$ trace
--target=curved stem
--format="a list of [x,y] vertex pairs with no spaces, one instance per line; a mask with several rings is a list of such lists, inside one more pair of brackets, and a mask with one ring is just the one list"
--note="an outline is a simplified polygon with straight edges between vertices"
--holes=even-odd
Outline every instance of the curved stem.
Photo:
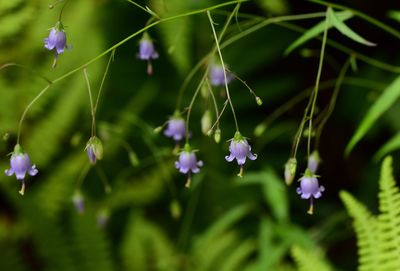
[[320,59],[317,74],[314,93],[313,94],[313,99],[311,107],[311,111],[309,117],[309,131],[307,149],[307,153],[309,157],[310,154],[312,131],[312,122],[317,98],[319,89],[319,85],[322,71],[324,56],[326,44],[328,30],[329,18],[327,14],[325,21],[325,24],[322,43],[321,48]]
[[221,63],[224,75],[225,91],[226,89],[227,98],[229,102],[229,104],[231,108],[235,124],[236,130],[236,132],[239,132],[239,128],[235,112],[230,95],[227,79],[225,66],[222,55],[219,45],[219,43],[215,30],[213,21],[209,10],[207,10],[207,15],[209,19],[210,24],[212,29],[213,34],[216,44],[217,49]]
[[20,142],[20,137],[22,126],[22,124],[25,118],[27,113],[34,103],[48,90],[51,85],[52,84],[50,84],[40,91],[40,92],[28,105],[25,109],[20,119],[18,127],[17,138],[17,144],[21,143]]
[[49,84],[52,84],[52,81],[46,77],[40,74],[34,70],[24,65],[16,63],[7,63],[0,66],[0,70],[10,67],[18,67],[28,71],[34,75],[35,75],[39,78],[43,79],[45,81]]
[[94,106],[92,96],[91,88],[86,68],[83,69],[85,79],[87,86],[89,97],[91,110],[92,122],[91,132],[91,136],[95,136],[96,132],[96,128],[95,130],[96,124],[95,117]]
[[65,7],[69,1],[70,0],[65,0],[65,1],[60,11],[59,17],[58,20],[59,21],[61,22],[63,12]]
[[102,91],[106,76],[108,73],[109,68],[111,61],[114,57],[115,51],[114,49],[111,53],[110,57],[107,64],[103,77],[100,85],[96,100],[94,107],[94,114],[96,114],[99,101]]

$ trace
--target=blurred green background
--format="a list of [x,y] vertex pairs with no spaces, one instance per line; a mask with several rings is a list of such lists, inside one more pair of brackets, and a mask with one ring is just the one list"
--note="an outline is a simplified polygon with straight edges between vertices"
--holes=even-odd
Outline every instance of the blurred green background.
[[[227,163],[224,158],[228,153],[228,141],[236,131],[229,109],[221,118],[222,141],[218,144],[201,133],[201,117],[206,109],[212,109],[211,101],[198,96],[190,121],[191,145],[200,151],[196,155],[206,164],[194,178],[191,190],[184,187],[186,177],[175,170],[174,142],[153,131],[174,113],[179,89],[188,73],[215,45],[206,13],[201,13],[157,25],[149,30],[160,56],[153,64],[154,75],[146,75],[146,63],[136,58],[140,34],[117,48],[106,79],[97,114],[97,132],[104,145],[104,159],[91,168],[84,150],[90,135],[91,122],[89,99],[82,70],[54,84],[31,108],[23,125],[21,143],[39,169],[39,175],[28,178],[26,196],[18,195],[19,184],[14,177],[0,176],[0,270],[223,270],[298,270],[290,252],[292,247],[300,247],[304,259],[325,257],[337,270],[354,270],[357,266],[356,239],[348,215],[338,196],[339,190],[347,190],[374,212],[377,208],[379,161],[373,157],[382,145],[399,131],[398,113],[400,104],[396,102],[378,121],[348,157],[344,158],[344,149],[368,109],[395,77],[395,73],[358,61],[358,71],[349,70],[340,91],[335,109],[322,134],[319,151],[322,161],[318,174],[326,190],[316,204],[314,216],[307,215],[308,202],[296,195],[297,182],[288,188],[283,181],[283,167],[290,155],[293,140],[308,100],[306,97],[268,125],[264,133],[255,137],[254,128],[288,101],[315,84],[321,41],[315,38],[285,57],[284,50],[301,34],[288,25],[271,24],[227,46],[222,52],[229,69],[245,81],[265,102],[259,107],[246,88],[236,79],[229,85],[242,134],[249,138],[258,160],[246,162],[244,179],[237,178],[237,163]],[[102,0],[69,1],[62,16],[70,49],[58,58],[58,67],[52,70],[53,53],[43,48],[43,40],[57,21],[61,5],[49,10],[50,2],[41,0],[2,0],[0,4],[0,65],[15,62],[32,68],[35,73],[15,67],[0,70],[0,134],[1,170],[9,168],[9,154],[15,145],[19,118],[28,104],[46,84],[35,72],[53,80],[80,66],[143,27],[151,16],[128,1]],[[238,15],[229,26],[226,38],[233,37],[267,17],[326,11],[324,6],[305,1],[260,0],[242,3]],[[335,30],[329,31],[328,38],[350,48],[352,53],[362,54],[391,65],[399,63],[397,38],[354,16],[347,24],[367,39],[378,43],[378,47],[366,47],[348,39]],[[329,105],[335,80],[349,55],[328,45],[321,80],[321,89],[317,111],[321,111]],[[163,18],[222,3],[210,0],[154,0],[137,2],[149,7]],[[397,7],[382,2],[346,1],[353,7],[398,29],[400,24],[386,15]],[[110,54],[87,66],[93,93],[97,93]],[[228,5],[211,12],[218,33],[236,5]],[[183,100],[184,107],[188,105],[205,69],[203,65],[187,87]],[[298,178],[307,166],[305,137],[298,152]],[[81,192],[85,202],[85,212],[81,216],[74,208],[72,199],[77,190]],[[323,18],[291,23],[307,30]],[[223,106],[223,89],[214,88],[219,108]],[[107,220],[107,226],[99,227],[98,218]],[[107,194],[108,183],[113,190]]]

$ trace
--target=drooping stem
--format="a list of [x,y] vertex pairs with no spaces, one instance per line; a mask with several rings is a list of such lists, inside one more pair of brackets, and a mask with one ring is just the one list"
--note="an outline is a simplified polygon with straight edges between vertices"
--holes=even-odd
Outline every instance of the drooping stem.
[[21,143],[20,142],[20,137],[22,126],[22,124],[25,118],[27,113],[34,103],[48,90],[51,85],[52,84],[50,84],[40,91],[40,92],[28,105],[25,109],[20,119],[18,127],[17,138],[17,144]]
[[213,34],[216,44],[217,49],[221,63],[222,69],[223,69],[225,88],[226,92],[228,101],[231,108],[234,120],[237,133],[239,130],[239,128],[235,112],[231,98],[228,86],[226,71],[225,66],[222,55],[219,45],[219,40],[218,40],[214,26],[214,22],[213,21],[209,10],[207,10],[207,14],[212,30]]
[[317,98],[319,89],[319,85],[322,71],[324,56],[327,38],[327,37],[329,21],[328,11],[326,16],[324,30],[322,42],[321,49],[319,64],[316,80],[315,87],[312,99],[313,99],[311,107],[311,111],[309,117],[309,132],[308,136],[307,153],[309,157],[311,152],[310,150],[311,148],[312,126],[312,122]]
[[59,14],[59,18],[58,21],[61,22],[63,12],[65,7],[69,1],[70,0],[65,0],[65,1],[61,9]]
[[107,76],[109,68],[111,62],[114,58],[115,51],[114,49],[111,53],[110,57],[107,64],[103,77],[100,85],[96,100],[94,107],[94,114],[96,114],[99,101],[102,91],[106,76]]
[[92,93],[90,84],[86,68],[83,69],[85,79],[87,86],[89,97],[90,104],[91,110],[92,121],[91,134],[93,136],[95,136],[96,132],[95,130],[96,127],[94,106],[92,97]]

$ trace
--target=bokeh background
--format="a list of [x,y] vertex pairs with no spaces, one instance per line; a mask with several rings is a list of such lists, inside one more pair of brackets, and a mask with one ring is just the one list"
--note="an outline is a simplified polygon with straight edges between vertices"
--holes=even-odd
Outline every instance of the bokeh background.
[[[200,13],[158,25],[148,30],[161,57],[153,62],[154,75],[146,75],[146,63],[136,58],[141,34],[117,48],[106,79],[97,114],[97,133],[104,143],[104,159],[91,168],[84,150],[90,135],[91,122],[89,99],[82,70],[54,84],[31,108],[23,125],[21,143],[39,169],[39,175],[28,178],[26,196],[18,195],[19,184],[14,177],[0,176],[0,270],[226,270],[298,270],[290,252],[294,245],[324,256],[337,270],[355,270],[357,266],[356,240],[350,219],[338,195],[340,189],[348,191],[376,213],[380,159],[373,158],[381,146],[399,131],[398,101],[378,121],[347,158],[343,151],[370,106],[397,74],[359,61],[357,71],[349,70],[340,91],[335,109],[322,134],[319,150],[322,161],[318,174],[326,190],[316,204],[314,216],[307,215],[308,202],[296,195],[297,182],[288,188],[283,181],[283,167],[290,155],[293,140],[308,101],[307,96],[269,124],[262,134],[254,135],[255,128],[284,104],[314,85],[318,66],[321,40],[311,40],[286,57],[283,52],[293,41],[322,18],[290,23],[302,28],[297,32],[286,25],[270,24],[228,46],[221,51],[230,70],[247,82],[265,103],[258,107],[246,88],[237,79],[229,84],[241,131],[249,140],[259,159],[246,162],[244,178],[235,177],[239,169],[235,163],[227,163],[224,158],[228,153],[228,140],[233,137],[235,130],[231,113],[228,109],[221,118],[222,139],[219,144],[201,132],[201,117],[205,110],[212,108],[211,101],[198,96],[190,122],[191,145],[198,150],[197,156],[206,164],[194,178],[191,190],[184,187],[186,177],[175,170],[174,142],[153,130],[163,124],[174,112],[179,89],[191,70],[215,45],[206,13]],[[0,71],[0,132],[3,138],[0,143],[0,169],[9,168],[9,154],[15,145],[19,119],[24,109],[46,84],[36,73],[53,80],[86,63],[128,36],[144,27],[151,16],[128,1],[95,0],[69,1],[62,16],[71,49],[59,57],[58,67],[52,70],[53,53],[43,48],[43,40],[57,21],[62,4],[49,10],[50,2],[41,0],[2,0],[0,4],[0,65],[13,62],[25,65],[35,72],[11,66]],[[227,38],[234,36],[264,17],[326,11],[324,6],[305,1],[261,0],[242,3],[238,16],[228,28]],[[347,21],[350,27],[379,46],[367,48],[348,39],[335,30],[329,31],[328,37],[355,52],[395,66],[398,62],[398,40],[370,23],[355,17]],[[321,80],[321,91],[317,102],[319,113],[329,104],[335,80],[349,55],[328,45]],[[215,5],[221,1],[152,0],[137,3],[151,8],[163,18]],[[398,7],[380,1],[346,1],[354,8],[399,29],[399,23],[387,15]],[[86,66],[93,92],[97,93],[110,54]],[[234,5],[211,11],[217,31],[221,30]],[[204,64],[185,90],[183,104],[187,107],[205,68]],[[306,141],[304,137],[298,152],[298,179],[307,163]],[[78,190],[84,196],[85,214],[78,214],[71,200]],[[213,88],[220,107],[224,104],[223,89]],[[107,220],[106,224],[99,225],[99,219]]]

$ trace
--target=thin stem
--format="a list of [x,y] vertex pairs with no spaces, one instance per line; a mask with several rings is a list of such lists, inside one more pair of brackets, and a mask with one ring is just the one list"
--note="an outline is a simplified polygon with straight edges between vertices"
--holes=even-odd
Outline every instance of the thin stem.
[[318,149],[320,141],[320,137],[323,129],[327,121],[330,117],[334,109],[336,103],[337,97],[345,77],[347,71],[350,65],[350,62],[351,58],[348,58],[348,59],[343,66],[340,72],[337,80],[335,86],[326,114],[319,125],[316,135],[316,149]]
[[105,173],[104,170],[99,167],[96,167],[96,170],[99,177],[102,182],[104,189],[105,193],[107,194],[111,193],[112,189],[108,178]]
[[234,73],[232,72],[228,69],[229,72],[239,81],[247,88],[252,95],[256,98],[259,97],[256,94],[246,82]]
[[91,167],[90,163],[86,163],[78,177],[78,179],[76,183],[76,190],[80,190],[81,187],[89,171],[89,170]]
[[60,11],[59,17],[58,21],[61,22],[63,12],[65,7],[69,1],[70,0],[65,0],[65,1]]
[[40,74],[34,70],[24,65],[16,63],[7,63],[0,66],[0,72],[3,69],[10,67],[18,67],[28,71],[39,78],[43,79],[45,81],[49,84],[52,84],[52,81],[46,77]]
[[213,129],[215,125],[219,125],[219,121],[223,114],[229,102],[228,101],[227,99],[224,103],[223,107],[220,113],[217,117],[216,121],[214,123],[211,127],[210,130],[212,130]]
[[213,34],[216,44],[217,49],[221,63],[222,69],[223,69],[224,77],[225,89],[227,94],[227,98],[229,102],[232,112],[235,124],[236,130],[238,133],[239,129],[239,128],[235,112],[231,99],[229,90],[228,85],[227,79],[225,66],[222,55],[219,45],[219,43],[215,30],[213,21],[209,10],[207,10],[207,14],[212,30]]
[[113,50],[110,55],[110,57],[107,64],[102,80],[100,85],[96,100],[94,107],[94,111],[93,109],[94,114],[96,114],[99,101],[103,87],[105,80],[106,76],[108,73],[109,68],[110,64],[114,57],[115,51],[116,50]]
[[[206,79],[206,82],[208,90],[212,99],[216,115],[218,117],[216,121],[217,129],[219,129],[219,112],[215,96],[209,83],[209,81],[210,80]],[[212,129],[209,130],[212,131]]]
[[133,38],[144,32],[149,29],[161,23],[174,20],[179,18],[186,17],[194,15],[203,13],[207,11],[216,9],[234,4],[241,3],[249,1],[250,0],[234,0],[236,1],[231,1],[220,4],[215,5],[207,8],[202,9],[181,14],[173,16],[168,17],[157,21],[146,26],[130,35],[103,52],[80,66],[53,80],[53,83],[60,81],[74,74],[78,71],[88,66],[92,63],[96,61],[109,53]]
[[186,133],[185,137],[186,139],[186,143],[188,143],[189,137],[189,121],[192,109],[197,96],[207,75],[207,72],[205,72],[193,96],[189,105],[186,120]]
[[[203,64],[207,62],[209,58],[215,54],[216,50],[216,46],[214,46],[214,48],[205,56],[197,63],[185,79],[179,91],[178,97],[176,105],[176,110],[179,110],[183,96],[185,90],[190,81]],[[232,12],[230,13],[228,18],[218,38],[218,41],[221,41],[224,36],[233,17],[235,13],[239,8],[241,4],[237,4]]]
[[150,11],[147,9],[143,7],[135,2],[131,0],[125,0],[132,4],[144,11],[149,14],[156,17],[156,18],[160,19],[160,18],[157,14],[152,11]]
[[94,103],[93,105],[92,93],[90,84],[86,68],[83,69],[85,79],[87,86],[89,97],[91,109],[92,123],[92,125],[91,130],[92,128],[91,135],[94,136],[95,136],[96,132],[95,126],[96,126],[95,120]]
[[17,140],[17,144],[21,143],[20,142],[20,137],[22,126],[22,124],[24,120],[27,113],[34,103],[48,90],[51,85],[52,84],[50,84],[40,91],[40,92],[28,105],[25,109],[20,119],[18,127]]
[[379,21],[374,18],[369,16],[366,14],[354,9],[348,7],[343,5],[337,4],[331,2],[316,0],[309,0],[309,1],[322,5],[340,9],[344,10],[348,10],[350,11],[357,16],[365,20],[378,27],[397,38],[400,39],[400,32],[393,28]]
[[[319,85],[322,71],[324,56],[327,38],[328,29],[329,21],[328,23],[329,18],[327,14],[325,21],[325,24],[322,42],[321,49],[319,65],[318,69],[317,74],[314,93],[313,96],[313,100],[309,117],[309,131],[307,149],[307,153],[309,157],[310,154],[312,131],[312,122],[317,98],[319,89]],[[327,10],[328,11],[329,7]]]

